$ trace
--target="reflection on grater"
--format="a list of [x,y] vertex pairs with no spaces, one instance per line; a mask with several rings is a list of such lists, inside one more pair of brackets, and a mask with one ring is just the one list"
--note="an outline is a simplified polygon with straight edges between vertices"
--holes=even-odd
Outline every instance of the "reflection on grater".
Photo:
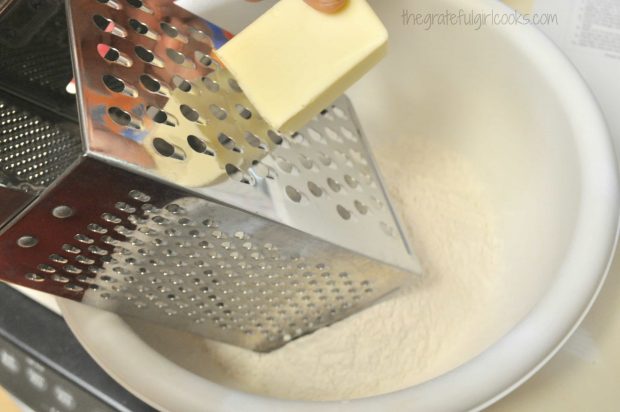
[[[0,208],[0,276],[5,280],[119,313],[161,323],[257,351],[270,351],[291,340],[357,312],[399,287],[420,266],[408,247],[372,161],[354,111],[345,96],[337,100],[300,131],[287,136],[270,129],[244,95],[238,85],[210,52],[232,36],[167,0],[76,0],[68,2],[68,39],[72,47],[79,116],[64,103],[68,97],[65,89],[40,87],[35,76],[17,84],[0,83],[0,194],[3,204]],[[57,19],[64,13],[61,6],[39,29],[67,33]],[[24,47],[44,53],[35,35]],[[7,10],[22,7],[28,7],[28,1],[15,0]],[[0,45],[1,54],[17,53],[7,45]]]

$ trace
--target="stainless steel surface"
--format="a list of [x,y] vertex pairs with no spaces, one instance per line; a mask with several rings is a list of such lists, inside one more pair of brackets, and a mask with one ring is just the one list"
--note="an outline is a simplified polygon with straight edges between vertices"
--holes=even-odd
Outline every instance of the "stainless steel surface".
[[39,193],[55,180],[80,156],[82,149],[78,131],[74,124],[66,122],[54,123],[43,119],[5,101],[0,96],[0,186],[16,189],[26,193]]
[[0,0],[0,15],[7,10],[9,6],[12,2],[14,0]]
[[[7,138],[1,166],[14,189],[24,187],[39,197],[6,227],[0,238],[0,274],[10,281],[128,315],[153,320],[219,340],[265,352],[362,309],[401,285],[420,267],[408,247],[375,168],[351,104],[343,97],[326,109],[304,129],[290,136],[276,133],[261,119],[229,73],[219,64],[214,49],[231,35],[168,1],[74,0],[67,3],[77,90],[79,119],[83,146],[75,145],[75,131],[66,125],[66,110],[59,114],[63,120],[49,126],[44,138],[53,141],[48,158],[63,154],[48,172],[34,173],[10,161],[19,153]],[[27,153],[38,153],[45,145],[23,133],[17,135],[19,148],[34,145]],[[31,108],[23,112],[47,127],[47,118]],[[54,126],[70,132],[56,134]]]

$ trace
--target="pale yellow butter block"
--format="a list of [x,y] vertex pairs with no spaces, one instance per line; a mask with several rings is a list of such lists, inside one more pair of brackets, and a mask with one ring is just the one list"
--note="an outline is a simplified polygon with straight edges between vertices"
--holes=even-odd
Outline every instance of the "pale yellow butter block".
[[287,132],[297,131],[331,103],[383,58],[386,52],[388,35],[385,27],[365,0],[349,0],[345,8],[334,14],[327,14],[317,11],[301,0],[281,0],[258,19],[217,51],[218,56],[234,76],[249,99],[264,119],[274,128]]

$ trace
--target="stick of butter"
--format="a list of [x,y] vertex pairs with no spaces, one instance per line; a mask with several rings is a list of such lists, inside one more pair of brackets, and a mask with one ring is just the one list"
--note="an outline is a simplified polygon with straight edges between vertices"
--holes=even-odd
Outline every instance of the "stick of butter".
[[385,56],[387,49],[387,30],[365,0],[349,0],[343,9],[333,14],[319,12],[301,0],[282,0],[217,51],[219,58],[236,79],[247,96],[263,118],[274,128],[286,132],[294,132],[306,125],[313,117],[330,104]]

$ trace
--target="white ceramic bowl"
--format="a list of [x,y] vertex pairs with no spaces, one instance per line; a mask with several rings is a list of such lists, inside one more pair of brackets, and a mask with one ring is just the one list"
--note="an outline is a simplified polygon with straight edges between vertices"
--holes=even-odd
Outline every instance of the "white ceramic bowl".
[[[590,92],[567,60],[544,36],[531,27],[495,26],[478,30],[465,26],[438,26],[428,31],[403,25],[401,14],[404,9],[414,12],[468,11],[509,13],[508,9],[494,0],[374,0],[374,6],[391,32],[391,56],[350,92],[368,136],[402,139],[405,151],[407,136],[424,134],[460,153],[475,165],[497,213],[498,233],[504,245],[504,268],[497,273],[508,284],[512,296],[506,303],[511,321],[510,332],[473,359],[463,359],[463,365],[435,379],[395,393],[352,401],[320,403],[285,401],[251,395],[217,385],[182,368],[155,351],[119,317],[64,301],[59,302],[65,317],[84,346],[108,372],[138,396],[159,409],[173,411],[264,412],[321,410],[328,411],[449,411],[481,408],[502,397],[529,377],[555,353],[585,315],[603,282],[615,244],[619,205],[616,163],[605,123]],[[186,7],[232,30],[238,30],[260,12],[260,6],[248,6],[237,0],[187,0]],[[193,348],[179,347],[180,354]]]

